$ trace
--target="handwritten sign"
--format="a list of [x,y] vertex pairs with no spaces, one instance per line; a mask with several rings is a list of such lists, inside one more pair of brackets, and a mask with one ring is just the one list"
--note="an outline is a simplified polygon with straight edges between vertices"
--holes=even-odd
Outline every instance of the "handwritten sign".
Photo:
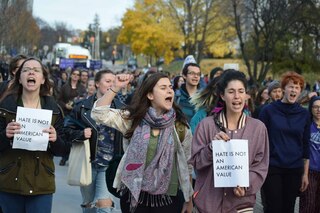
[[248,153],[248,140],[235,139],[231,139],[231,140],[227,142],[220,140],[212,140],[213,160],[214,184],[215,187],[234,187],[238,186],[243,187],[249,187],[249,176]]
[[14,135],[13,145],[12,148],[15,149],[23,149],[33,151],[46,151],[47,149],[49,138],[49,134],[42,131],[49,128],[50,128],[52,116],[52,110],[34,109],[26,108],[22,107],[18,107],[17,110],[16,120],[21,126],[20,132]]

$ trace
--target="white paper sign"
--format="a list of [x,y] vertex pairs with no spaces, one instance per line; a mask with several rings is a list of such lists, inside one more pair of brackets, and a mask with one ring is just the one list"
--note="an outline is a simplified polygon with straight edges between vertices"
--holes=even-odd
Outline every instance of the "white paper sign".
[[237,63],[228,63],[224,64],[223,70],[224,69],[225,70],[230,69],[239,70],[239,64]]
[[229,140],[231,141],[226,142],[222,140],[212,140],[213,159],[214,185],[216,187],[234,187],[238,186],[243,187],[249,187],[249,176],[248,153],[248,140],[234,139]]
[[49,134],[42,131],[49,128],[50,128],[52,116],[52,110],[35,109],[19,107],[17,109],[16,121],[21,125],[20,133],[14,135],[13,146],[12,148],[17,149],[23,149],[33,151],[46,151],[47,149],[49,138]]

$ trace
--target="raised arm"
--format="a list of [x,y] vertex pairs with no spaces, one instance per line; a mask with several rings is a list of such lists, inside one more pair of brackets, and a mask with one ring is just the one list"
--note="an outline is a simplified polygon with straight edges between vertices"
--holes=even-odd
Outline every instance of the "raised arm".
[[110,105],[112,101],[121,88],[123,88],[127,86],[130,80],[130,74],[117,74],[113,86],[99,99],[98,99],[96,103],[96,107]]

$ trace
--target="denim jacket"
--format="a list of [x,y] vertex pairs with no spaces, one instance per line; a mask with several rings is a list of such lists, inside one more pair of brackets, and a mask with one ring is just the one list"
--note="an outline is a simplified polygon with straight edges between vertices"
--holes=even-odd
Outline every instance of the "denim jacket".
[[[77,143],[85,141],[84,134],[84,128],[92,128],[92,135],[90,139],[90,155],[91,161],[94,161],[96,157],[97,146],[98,142],[98,132],[96,123],[91,117],[91,112],[94,102],[96,99],[96,94],[86,99],[80,100],[82,101],[77,102],[71,113],[66,117],[65,124],[66,132],[71,143]],[[115,136],[114,145],[114,149],[115,155],[123,155],[122,144],[123,135],[118,131],[116,131]],[[123,105],[123,103],[116,99],[114,99],[113,104],[115,108],[121,108]]]

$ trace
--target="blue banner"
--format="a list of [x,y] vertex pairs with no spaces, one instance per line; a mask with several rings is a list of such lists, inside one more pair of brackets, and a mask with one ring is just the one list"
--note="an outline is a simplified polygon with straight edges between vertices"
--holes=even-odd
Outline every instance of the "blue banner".
[[73,68],[74,66],[74,59],[69,59],[61,58],[60,60],[59,67],[62,69],[67,69],[68,67]]
[[90,60],[90,69],[94,70],[98,69],[101,69],[102,67],[102,60]]

